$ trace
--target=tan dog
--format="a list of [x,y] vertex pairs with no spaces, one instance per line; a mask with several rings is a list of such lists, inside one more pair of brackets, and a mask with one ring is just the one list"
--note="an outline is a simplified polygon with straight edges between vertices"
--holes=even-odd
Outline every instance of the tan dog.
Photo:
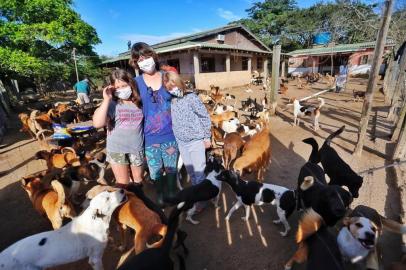
[[264,173],[267,166],[268,162],[270,163],[270,156],[271,144],[269,130],[268,126],[265,126],[260,132],[252,136],[252,138],[245,144],[241,157],[237,158],[233,165],[233,169],[242,177],[244,170],[257,171],[257,179],[262,182],[264,178]]
[[54,179],[51,183],[51,187],[47,187],[41,180],[40,176],[34,176],[27,178],[23,178],[21,182],[22,186],[27,193],[34,207],[41,215],[45,215],[50,221],[52,225],[53,229],[57,229],[61,227],[64,217],[71,218],[75,217],[76,213],[74,209],[72,204],[65,198],[65,194],[64,189],[61,183]]
[[[161,247],[167,229],[166,225],[162,224],[159,215],[147,207],[142,200],[132,193],[127,191],[126,194],[129,200],[115,210],[113,216],[119,225],[121,240],[120,250],[124,250],[127,245],[127,239],[125,231],[128,226],[136,232],[134,240],[135,253],[138,254],[147,248]],[[90,199],[99,193],[105,190],[114,190],[113,187],[97,185],[86,193],[87,199]],[[159,235],[163,238],[151,245],[146,244],[151,237]]]
[[61,153],[57,153],[57,150],[52,150],[49,152],[44,150],[40,151],[38,151],[35,155],[36,159],[43,159],[46,161],[47,165],[48,171],[50,171],[56,168],[62,169],[68,165],[76,166],[80,166],[80,161],[74,150],[71,148],[65,148],[61,150]]
[[34,122],[30,119],[29,115],[25,113],[20,113],[18,116],[22,124],[22,128],[20,130],[21,132],[25,132],[29,134],[32,138],[35,138],[36,130]]
[[219,124],[224,121],[227,121],[233,118],[237,118],[238,116],[236,112],[233,112],[229,111],[221,114],[215,115],[210,115],[210,118],[212,123],[215,127],[219,127]]
[[223,158],[224,162],[223,163],[225,168],[228,170],[230,166],[232,161],[236,159],[239,152],[245,143],[238,132],[234,132],[232,133],[227,134],[224,140],[224,153]]

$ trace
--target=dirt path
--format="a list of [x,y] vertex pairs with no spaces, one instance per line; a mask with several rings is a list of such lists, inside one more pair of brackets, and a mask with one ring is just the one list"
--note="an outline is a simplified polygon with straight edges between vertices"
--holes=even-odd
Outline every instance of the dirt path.
[[[221,196],[221,208],[217,209],[210,207],[196,218],[202,222],[196,226],[184,222],[182,227],[189,234],[186,243],[191,252],[186,260],[187,269],[201,270],[236,269],[283,269],[283,264],[295,250],[294,236],[298,214],[294,214],[289,221],[292,226],[292,230],[288,237],[284,238],[279,235],[282,226],[273,225],[272,220],[277,216],[274,206],[254,207],[249,222],[242,221],[243,209],[238,210],[227,224],[224,218],[236,198],[226,185]],[[378,112],[378,125],[376,142],[368,141],[361,161],[352,157],[351,153],[355,145],[362,102],[356,103],[351,101],[351,89],[365,89],[365,80],[356,79],[350,84],[348,93],[339,94],[331,93],[323,94],[326,104],[322,111],[320,119],[321,130],[314,132],[308,119],[298,127],[292,126],[292,108],[283,106],[291,96],[304,97],[326,86],[322,84],[315,85],[313,90],[294,90],[295,83],[291,82],[287,95],[281,98],[281,109],[276,117],[271,118],[272,162],[266,174],[266,181],[294,188],[300,167],[305,163],[310,153],[310,147],[300,141],[312,135],[320,144],[333,131],[345,124],[347,129],[340,137],[334,140],[333,146],[343,158],[357,171],[385,164],[384,154],[392,148],[385,137],[389,127],[384,121],[385,112]],[[32,234],[50,229],[48,222],[33,210],[27,196],[20,186],[18,181],[22,176],[45,168],[45,164],[39,161],[33,160],[33,155],[38,149],[37,144],[19,133],[17,122],[13,121],[11,132],[6,136],[0,149],[0,231],[0,250],[21,238]],[[379,170],[366,178],[359,197],[353,204],[365,204],[375,208],[385,216],[398,219],[400,211],[399,187],[394,169]],[[385,232],[381,240],[384,251],[383,257],[385,265],[400,258],[401,237]],[[104,261],[105,269],[113,269],[120,254],[109,248],[105,252]],[[254,93],[247,93],[242,89],[229,90],[242,100],[249,96],[262,98],[265,93],[254,89]],[[84,260],[57,269],[91,269]],[[377,96],[375,103],[384,109],[381,96]],[[304,267],[295,267],[296,270]],[[147,186],[148,191],[152,188]]]

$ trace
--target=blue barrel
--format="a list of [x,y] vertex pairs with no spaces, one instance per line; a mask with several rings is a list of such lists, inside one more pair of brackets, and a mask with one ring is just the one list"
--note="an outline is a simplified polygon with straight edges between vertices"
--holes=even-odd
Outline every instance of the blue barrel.
[[313,44],[318,45],[324,45],[328,44],[331,40],[331,33],[329,32],[320,32],[322,33],[315,34],[313,38]]

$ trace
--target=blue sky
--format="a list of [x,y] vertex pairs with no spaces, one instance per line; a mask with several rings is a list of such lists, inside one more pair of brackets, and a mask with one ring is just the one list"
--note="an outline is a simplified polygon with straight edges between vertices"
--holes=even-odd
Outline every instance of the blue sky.
[[[127,49],[127,41],[130,40],[133,42],[142,41],[152,44],[162,41],[197,32],[223,26],[230,22],[247,16],[245,10],[250,7],[255,0],[173,0],[171,1],[159,0],[75,0],[73,7],[81,16],[84,21],[95,27],[102,43],[95,47],[96,52],[102,55],[114,56]],[[302,7],[307,7],[315,3],[317,0],[305,0],[298,3]]]

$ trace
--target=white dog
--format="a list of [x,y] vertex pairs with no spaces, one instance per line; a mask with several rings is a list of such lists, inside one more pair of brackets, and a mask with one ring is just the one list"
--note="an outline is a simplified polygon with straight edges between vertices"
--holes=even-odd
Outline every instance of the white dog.
[[76,261],[88,257],[89,263],[93,269],[103,270],[102,257],[103,253],[108,241],[108,230],[112,212],[127,199],[123,189],[121,189],[113,192],[105,191],[97,195],[90,203],[89,207],[79,216],[66,225],[57,230],[44,232],[27,237],[15,243],[0,253],[0,269],[8,270],[35,269],[42,269]]
[[222,121],[220,124],[220,128],[225,132],[225,135],[224,136],[229,133],[236,132],[238,128],[240,123],[238,119],[239,118],[233,118],[231,119],[226,121]]

